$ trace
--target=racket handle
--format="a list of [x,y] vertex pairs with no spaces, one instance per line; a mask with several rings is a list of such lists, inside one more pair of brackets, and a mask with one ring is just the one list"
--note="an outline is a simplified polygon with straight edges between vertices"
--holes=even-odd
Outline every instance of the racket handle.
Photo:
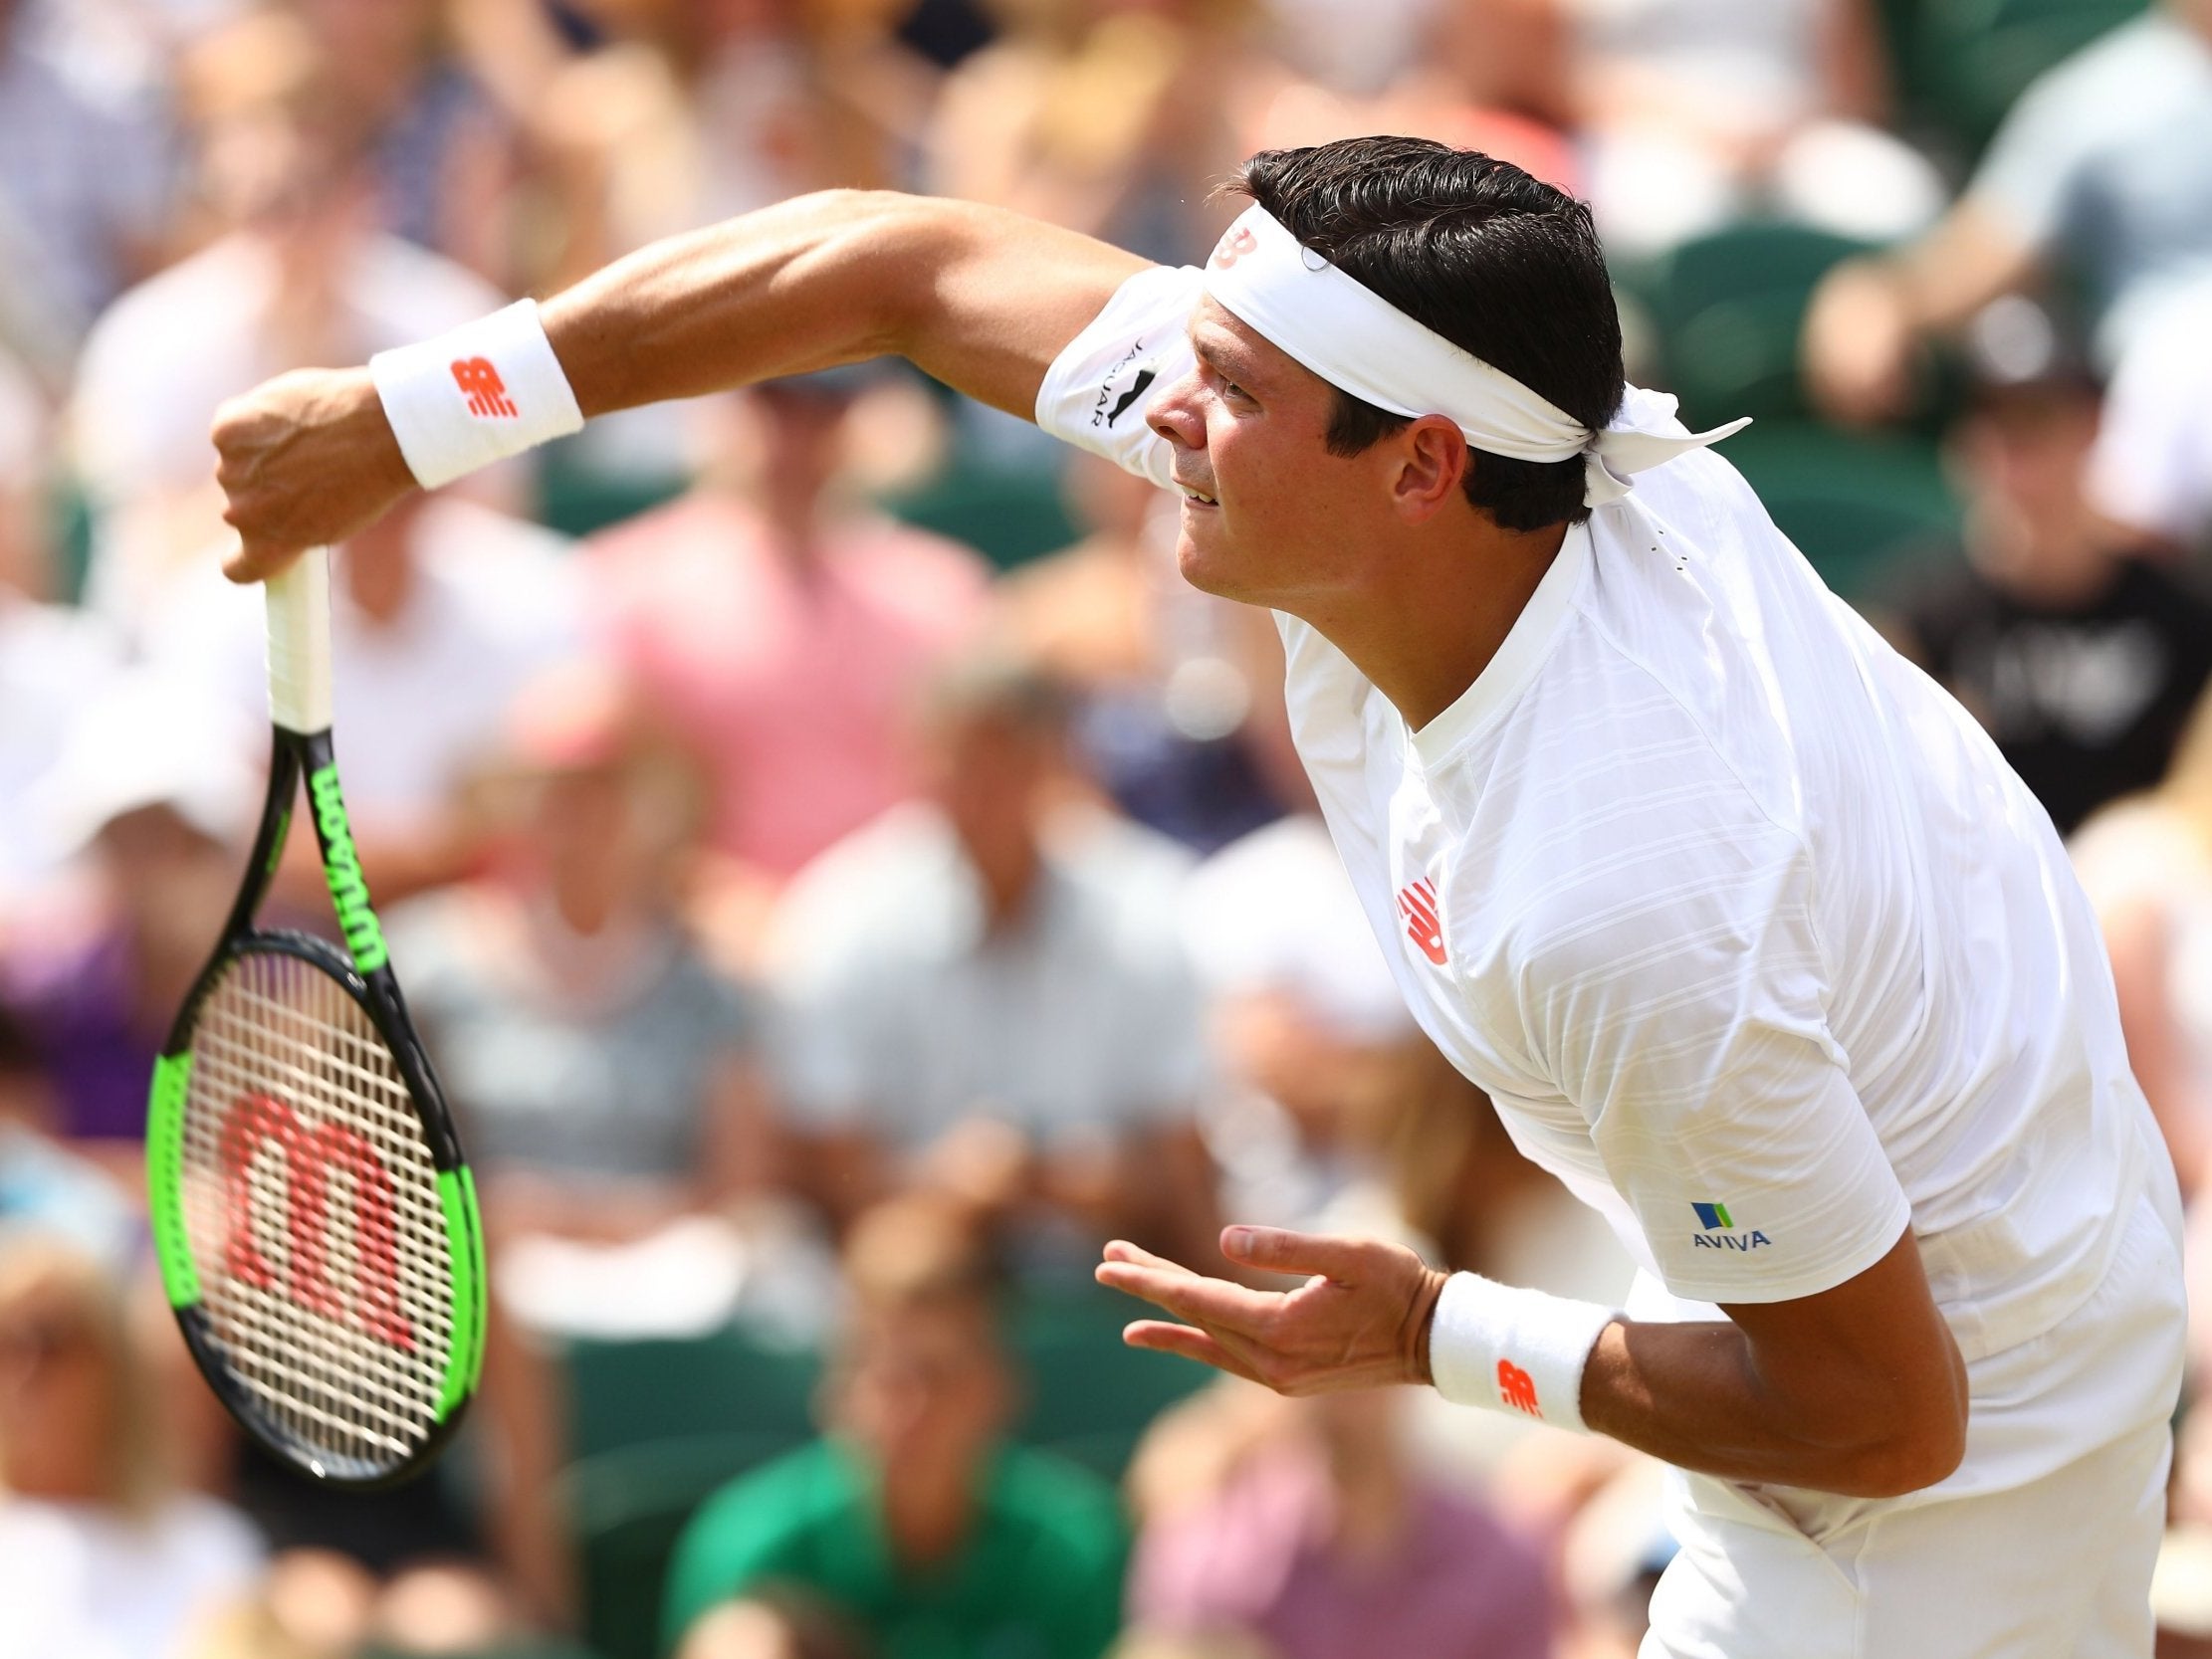
[[302,735],[327,730],[332,725],[332,711],[329,565],[327,548],[311,548],[284,571],[265,579],[271,716],[276,725]]

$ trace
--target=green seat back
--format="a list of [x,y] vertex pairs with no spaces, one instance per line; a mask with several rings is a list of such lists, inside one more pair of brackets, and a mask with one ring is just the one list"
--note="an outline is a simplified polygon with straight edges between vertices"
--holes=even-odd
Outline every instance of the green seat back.
[[811,1349],[776,1348],[735,1330],[692,1339],[570,1342],[565,1354],[572,1458],[583,1459],[631,1446],[696,1435],[739,1434],[774,1436],[794,1442],[813,1432],[812,1398],[821,1360]]
[[1728,442],[1721,453],[1745,475],[1778,524],[1840,596],[1857,601],[1879,589],[1900,553],[1957,532],[1960,510],[1945,480],[1934,444],[1905,434],[1859,435],[1805,423],[1759,423]]
[[1818,281],[1839,261],[1867,250],[1868,244],[1802,226],[1748,221],[1689,241],[1657,262],[1636,286],[1655,327],[1662,382],[1681,399],[1683,417],[1694,429],[1742,415],[1766,418],[1803,416],[1808,410],[1799,372],[1799,342],[1807,305]]

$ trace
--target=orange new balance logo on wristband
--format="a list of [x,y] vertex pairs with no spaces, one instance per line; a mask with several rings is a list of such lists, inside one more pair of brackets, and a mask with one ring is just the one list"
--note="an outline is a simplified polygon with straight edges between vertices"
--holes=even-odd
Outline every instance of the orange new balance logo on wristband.
[[1507,1359],[1500,1359],[1497,1366],[1498,1386],[1503,1404],[1539,1418],[1543,1416],[1531,1375]]
[[508,394],[498,370],[490,360],[481,356],[453,361],[450,366],[455,383],[466,396],[469,412],[480,418],[519,418],[519,409]]

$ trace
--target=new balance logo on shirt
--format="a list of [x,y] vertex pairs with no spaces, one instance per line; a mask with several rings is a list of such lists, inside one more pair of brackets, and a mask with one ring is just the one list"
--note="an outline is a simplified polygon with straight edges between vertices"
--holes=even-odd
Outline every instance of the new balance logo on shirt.
[[1401,890],[1397,896],[1398,909],[1406,923],[1408,935],[1434,964],[1445,965],[1446,953],[1434,886],[1426,877]]

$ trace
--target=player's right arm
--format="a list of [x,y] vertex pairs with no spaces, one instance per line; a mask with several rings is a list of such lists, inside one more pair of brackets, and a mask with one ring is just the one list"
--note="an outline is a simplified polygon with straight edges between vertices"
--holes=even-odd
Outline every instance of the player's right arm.
[[[832,191],[803,197],[646,247],[548,301],[541,310],[548,335],[585,417],[888,354],[901,355],[967,395],[1030,419],[1047,366],[1145,260],[1095,240],[1000,208],[885,192]],[[354,534],[415,486],[365,368],[287,373],[222,406],[213,428],[228,518],[242,541],[226,568],[232,578],[251,582],[287,565],[300,550]]]

